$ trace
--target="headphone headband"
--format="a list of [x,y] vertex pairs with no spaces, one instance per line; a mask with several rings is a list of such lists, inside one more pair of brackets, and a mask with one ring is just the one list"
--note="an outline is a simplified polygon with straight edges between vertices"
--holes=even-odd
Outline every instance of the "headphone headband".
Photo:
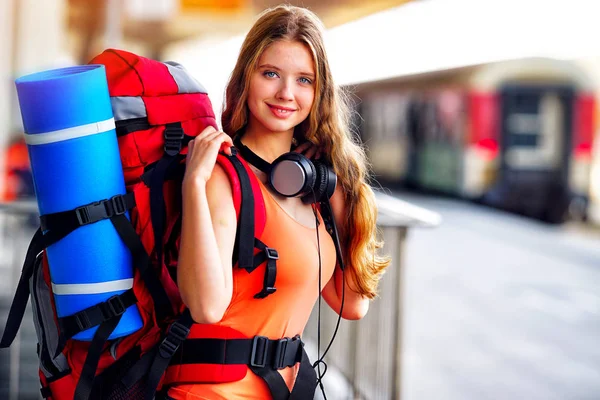
[[235,135],[234,144],[243,158],[252,165],[267,175],[267,181],[270,187],[277,193],[286,197],[301,197],[302,201],[307,204],[326,200],[333,195],[337,182],[337,178],[335,174],[326,164],[319,161],[312,161],[303,154],[295,152],[284,153],[271,163],[267,162],[242,143],[240,135]]
[[243,158],[251,164],[269,176],[272,169],[272,165],[263,159],[242,143],[239,134],[234,139],[234,145],[239,151]]

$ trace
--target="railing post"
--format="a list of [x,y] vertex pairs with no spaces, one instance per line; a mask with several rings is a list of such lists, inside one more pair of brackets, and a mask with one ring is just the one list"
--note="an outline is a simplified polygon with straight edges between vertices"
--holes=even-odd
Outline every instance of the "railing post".
[[396,338],[393,351],[394,361],[392,399],[400,400],[402,396],[403,346],[403,335],[404,291],[405,283],[404,276],[405,272],[403,260],[406,239],[408,232],[408,227],[398,227],[397,230],[398,239],[395,253],[398,258],[398,272],[396,278],[396,283],[398,290],[395,291],[395,303],[397,312],[395,316],[395,326]]

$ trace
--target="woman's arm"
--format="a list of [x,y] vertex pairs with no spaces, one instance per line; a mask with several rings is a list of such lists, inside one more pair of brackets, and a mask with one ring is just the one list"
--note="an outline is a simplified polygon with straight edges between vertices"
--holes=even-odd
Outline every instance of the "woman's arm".
[[[344,259],[345,263],[345,292],[342,316],[345,319],[354,320],[361,319],[367,313],[369,306],[369,299],[351,289],[352,287],[356,287],[352,275],[348,270],[352,267],[347,264],[347,259]],[[339,184],[330,200],[334,217],[338,232],[341,245],[348,243],[346,222],[347,210],[343,192]],[[336,265],[334,275],[322,290],[323,297],[330,307],[339,314],[341,305],[343,276],[341,268]]]
[[217,152],[230,144],[225,138],[213,129],[206,136],[202,136],[206,131],[193,141],[188,151],[187,169],[183,185],[182,233],[178,266],[178,285],[183,301],[190,310],[193,320],[199,323],[215,323],[221,320],[231,300],[232,294],[232,266],[231,262],[237,223],[232,193],[228,177],[222,168],[215,164]]

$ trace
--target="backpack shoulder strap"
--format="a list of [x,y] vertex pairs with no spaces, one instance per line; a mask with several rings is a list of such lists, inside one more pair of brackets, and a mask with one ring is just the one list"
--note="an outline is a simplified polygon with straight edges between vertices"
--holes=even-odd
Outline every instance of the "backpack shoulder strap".
[[266,211],[264,201],[258,180],[245,161],[237,155],[229,156],[220,153],[216,161],[224,170],[228,176],[231,184],[238,223],[234,248],[233,263],[239,262],[239,267],[251,270],[254,266],[253,257],[254,259],[255,238],[259,238],[262,234],[266,223]]

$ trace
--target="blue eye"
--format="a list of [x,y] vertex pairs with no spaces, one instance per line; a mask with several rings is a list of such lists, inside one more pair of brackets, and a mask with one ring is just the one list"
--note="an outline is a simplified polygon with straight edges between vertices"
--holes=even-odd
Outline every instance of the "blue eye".
[[312,84],[312,81],[309,79],[305,77],[301,77],[299,80],[302,82],[300,83],[311,84]]
[[264,74],[263,75],[269,78],[272,78],[277,76],[277,74],[275,72],[271,71],[266,71],[262,73]]

